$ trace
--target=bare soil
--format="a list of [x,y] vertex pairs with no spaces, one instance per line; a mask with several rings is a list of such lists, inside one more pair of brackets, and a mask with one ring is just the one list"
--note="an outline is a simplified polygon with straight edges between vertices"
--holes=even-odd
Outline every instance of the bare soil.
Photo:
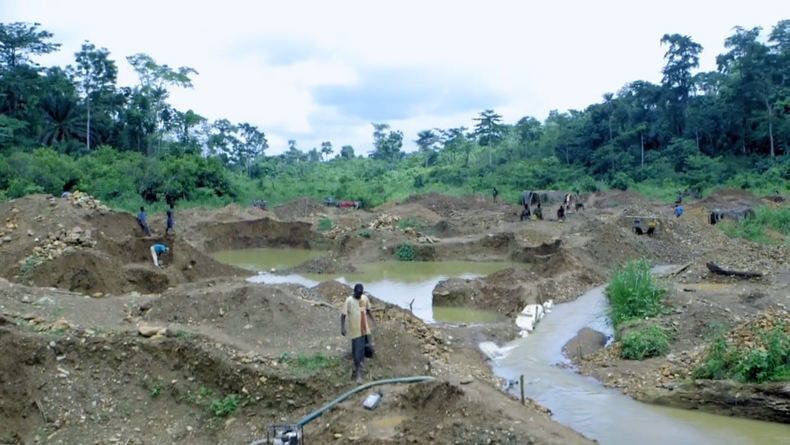
[[[236,205],[217,210],[176,209],[176,233],[164,236],[164,216],[150,217],[154,237],[144,238],[132,215],[112,212],[87,197],[73,200],[37,195],[0,205],[6,225],[0,238],[0,301],[0,424],[13,426],[0,432],[0,443],[116,443],[176,443],[239,444],[262,438],[266,424],[293,421],[354,386],[350,373],[348,340],[339,335],[339,308],[351,289],[333,280],[311,288],[295,284],[257,285],[243,280],[250,273],[215,261],[209,254],[220,250],[278,247],[330,250],[332,254],[295,267],[293,272],[330,273],[350,271],[363,262],[393,260],[400,245],[410,243],[418,260],[509,261],[526,264],[474,280],[451,280],[436,287],[442,300],[499,312],[504,321],[484,326],[428,326],[405,310],[372,298],[376,316],[376,357],[369,362],[366,379],[432,374],[439,379],[430,384],[384,387],[384,403],[373,413],[359,407],[365,393],[344,403],[307,428],[308,437],[318,443],[349,439],[362,444],[396,443],[593,443],[551,420],[546,409],[530,402],[524,408],[503,393],[476,346],[482,340],[504,343],[517,334],[511,319],[528,303],[572,301],[593,285],[604,284],[611,269],[628,260],[646,256],[659,263],[688,264],[681,274],[664,279],[673,290],[668,303],[674,310],[657,321],[676,332],[672,355],[640,362],[620,361],[617,344],[600,350],[600,335],[584,335],[565,352],[579,351],[578,370],[641,399],[687,407],[680,400],[721,407],[724,396],[704,398],[701,394],[729,394],[719,383],[695,388],[681,385],[705,347],[707,327],[713,319],[734,328],[770,308],[783,308],[790,279],[785,249],[731,240],[706,222],[709,206],[737,205],[756,198],[729,190],[685,205],[683,218],[674,218],[671,206],[646,200],[631,192],[612,192],[585,197],[586,212],[571,212],[565,221],[518,221],[519,207],[478,197],[455,198],[431,193],[368,211],[339,209],[305,198],[266,211]],[[706,272],[707,260],[730,268],[765,272],[765,278],[747,281],[723,278]],[[748,412],[730,408],[728,414],[779,419],[782,414],[755,408],[765,393],[740,385],[740,394],[754,395]],[[634,215],[659,217],[660,229],[656,237],[636,236],[630,228]],[[165,268],[154,269],[149,248],[156,241],[172,247],[162,258]]]

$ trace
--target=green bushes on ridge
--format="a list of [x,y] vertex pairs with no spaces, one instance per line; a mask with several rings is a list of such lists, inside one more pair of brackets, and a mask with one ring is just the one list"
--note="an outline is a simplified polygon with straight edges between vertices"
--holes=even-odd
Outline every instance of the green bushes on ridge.
[[785,330],[785,326],[780,323],[769,331],[758,329],[753,332],[757,345],[735,345],[727,341],[724,335],[724,329],[720,326],[714,326],[709,345],[704,358],[692,373],[692,378],[719,380],[731,379],[746,383],[758,383],[782,381],[790,381],[790,336]]

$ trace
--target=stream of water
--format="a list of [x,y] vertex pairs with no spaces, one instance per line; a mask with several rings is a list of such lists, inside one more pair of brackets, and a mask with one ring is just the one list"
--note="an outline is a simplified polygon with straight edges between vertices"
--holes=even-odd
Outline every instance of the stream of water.
[[584,326],[610,334],[604,315],[607,303],[603,294],[603,286],[591,290],[573,302],[555,306],[528,337],[515,340],[504,348],[512,347],[504,357],[493,362],[494,372],[505,379],[518,379],[521,374],[525,375],[525,392],[527,396],[552,410],[554,419],[605,445],[614,445],[636,443],[643,445],[687,444],[692,445],[769,445],[790,444],[790,426],[781,424],[718,416],[697,411],[679,410],[640,403],[617,391],[603,387],[599,382],[553,365],[565,360],[560,349]]
[[[639,403],[615,390],[605,388],[597,381],[553,365],[565,360],[560,349],[584,326],[610,334],[604,315],[606,307],[603,287],[591,290],[573,302],[555,306],[528,337],[515,340],[506,346],[509,350],[507,355],[493,362],[494,373],[507,379],[516,379],[525,374],[525,394],[553,411],[554,419],[605,445],[641,444],[646,445],[790,445],[790,426],[780,424],[717,416],[696,411],[678,410]],[[436,308],[431,305],[431,293],[438,281],[451,277],[469,278],[488,274],[515,265],[504,263],[475,263],[463,262],[433,263],[395,262],[363,265],[358,273],[341,276],[319,275],[303,275],[280,276],[266,274],[253,277],[252,281],[270,283],[298,283],[310,286],[332,279],[345,283],[363,282],[368,291],[382,300],[405,307],[414,299],[414,314],[429,322],[476,323],[497,320],[497,314],[463,308]],[[306,251],[267,249],[225,252],[215,255],[218,260],[257,271],[290,268],[323,253]]]

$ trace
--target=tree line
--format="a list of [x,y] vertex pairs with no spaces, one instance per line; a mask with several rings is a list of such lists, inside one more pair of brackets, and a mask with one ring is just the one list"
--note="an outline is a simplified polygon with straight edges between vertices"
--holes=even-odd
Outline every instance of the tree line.
[[190,67],[172,67],[141,53],[124,57],[139,78],[133,86],[118,86],[118,63],[107,49],[85,41],[69,66],[41,66],[35,59],[60,50],[61,46],[39,23],[0,23],[0,198],[13,198],[36,192],[60,193],[75,187],[126,207],[177,200],[221,203],[248,198],[285,199],[296,195],[333,196],[375,203],[419,190],[487,191],[495,186],[514,196],[519,190],[570,187],[592,190],[602,187],[706,188],[725,183],[746,188],[772,188],[790,179],[790,163],[787,159],[790,132],[790,20],[782,20],[770,29],[735,27],[725,42],[726,53],[716,56],[716,71],[699,72],[703,47],[688,35],[666,34],[659,41],[667,49],[660,84],[637,79],[582,110],[554,111],[543,121],[529,115],[509,124],[495,110],[484,110],[466,127],[422,130],[415,141],[418,151],[405,153],[403,133],[386,123],[372,123],[372,150],[327,142],[310,149],[301,149],[293,139],[282,154],[268,155],[269,144],[264,130],[249,123],[233,123],[226,119],[211,121],[192,110],[177,110],[167,101],[174,88],[190,88],[199,71]]

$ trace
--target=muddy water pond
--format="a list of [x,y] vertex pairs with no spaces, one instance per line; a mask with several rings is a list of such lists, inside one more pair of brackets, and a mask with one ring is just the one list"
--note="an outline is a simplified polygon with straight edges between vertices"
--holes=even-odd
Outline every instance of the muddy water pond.
[[[502,262],[402,262],[395,261],[357,265],[357,273],[332,275],[328,274],[305,274],[281,276],[264,273],[251,278],[251,281],[263,283],[297,283],[311,287],[323,281],[334,280],[347,284],[363,283],[367,291],[382,300],[408,309],[410,304],[415,315],[429,322],[438,322],[460,324],[490,323],[500,319],[497,313],[462,307],[437,307],[432,305],[432,291],[438,282],[451,277],[470,278],[484,276],[509,267],[527,267],[522,264]],[[323,252],[294,249],[252,249],[248,250],[217,252],[214,257],[219,261],[253,271],[264,272],[274,269],[285,269],[294,267],[309,260],[327,254]]]
[[[553,411],[554,419],[605,445],[614,445],[636,443],[643,445],[687,444],[692,445],[729,445],[752,444],[767,445],[790,444],[790,426],[786,425],[725,417],[698,412],[667,408],[639,403],[615,390],[605,388],[596,381],[553,365],[566,361],[561,354],[562,346],[576,334],[580,328],[587,327],[610,334],[604,315],[607,303],[603,294],[603,286],[592,290],[573,302],[556,306],[528,337],[516,340],[505,346],[506,356],[494,361],[494,373],[511,381],[525,375],[525,394]],[[517,394],[520,390],[516,384],[512,391]]]

